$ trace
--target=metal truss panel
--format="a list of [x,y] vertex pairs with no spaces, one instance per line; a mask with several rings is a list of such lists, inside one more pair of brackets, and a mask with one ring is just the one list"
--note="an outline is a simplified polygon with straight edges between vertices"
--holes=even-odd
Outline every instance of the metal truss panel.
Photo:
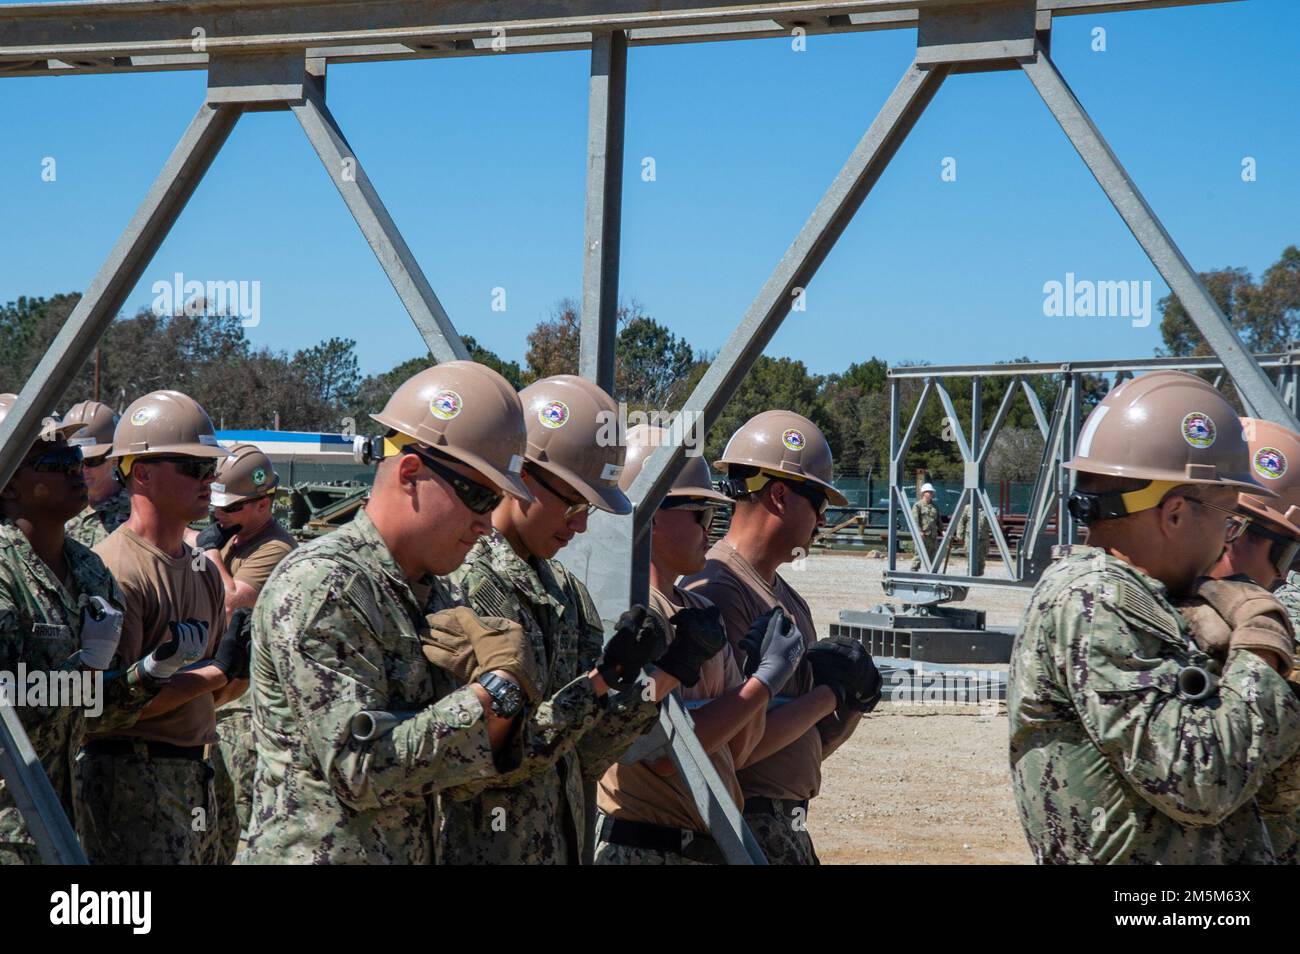
[[90,356],[108,325],[112,322],[229,135],[242,112],[241,106],[202,104],[145,197],[99,271],[26,382],[9,414],[0,424],[0,488],[8,483],[26,450],[37,435],[42,417],[54,408],[66,388]]
[[301,126],[398,294],[434,358],[438,361],[469,358],[469,353],[411,251],[325,103],[324,91],[319,77],[307,77],[303,101],[291,107]]

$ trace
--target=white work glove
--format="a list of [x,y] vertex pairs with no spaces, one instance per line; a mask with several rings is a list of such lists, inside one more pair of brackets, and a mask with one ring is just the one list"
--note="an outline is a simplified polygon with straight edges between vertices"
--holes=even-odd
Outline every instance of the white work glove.
[[167,681],[180,669],[202,659],[207,642],[207,623],[190,617],[181,622],[172,621],[167,624],[172,637],[159,646],[142,661],[142,669],[150,677],[159,681]]
[[108,668],[117,650],[123,626],[124,614],[102,597],[82,594],[80,601],[82,612],[80,635],[81,648],[79,655],[81,664],[90,669],[103,670]]

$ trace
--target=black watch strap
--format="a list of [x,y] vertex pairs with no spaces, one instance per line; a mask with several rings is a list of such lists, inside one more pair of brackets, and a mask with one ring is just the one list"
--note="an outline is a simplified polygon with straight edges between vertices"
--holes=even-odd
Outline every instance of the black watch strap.
[[475,680],[492,696],[492,707],[494,714],[502,718],[514,718],[524,707],[524,696],[521,688],[512,682],[493,673],[484,673]]

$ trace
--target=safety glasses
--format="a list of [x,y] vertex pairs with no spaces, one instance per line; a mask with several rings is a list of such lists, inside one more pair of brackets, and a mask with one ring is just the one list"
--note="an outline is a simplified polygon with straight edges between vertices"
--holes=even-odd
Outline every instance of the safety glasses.
[[664,510],[679,510],[692,513],[697,521],[707,532],[711,526],[716,513],[716,506],[700,500],[688,497],[669,497],[664,500],[659,509]]
[[26,460],[23,465],[39,473],[73,474],[81,472],[84,464],[80,448],[75,446],[67,446],[58,448],[44,453],[36,457]]
[[231,515],[235,514],[243,510],[246,506],[271,495],[264,494],[254,497],[252,497],[231,505],[213,508],[224,514]]
[[564,502],[567,506],[564,516],[565,520],[570,520],[581,514],[590,515],[598,508],[593,504],[583,501],[575,501],[563,494],[543,478],[536,469],[529,468],[529,473],[539,484],[553,496]]
[[1225,515],[1225,543],[1231,543],[1239,539],[1249,523],[1249,518],[1230,510],[1210,504],[1203,500],[1192,496],[1184,496],[1184,499],[1213,511],[1216,511]]
[[829,505],[829,499],[826,493],[817,487],[806,482],[780,478],[775,481],[782,483],[796,494],[809,501],[818,515],[824,515]]
[[140,458],[135,464],[151,464],[164,462],[173,464],[177,472],[186,477],[200,481],[207,481],[215,479],[217,468],[217,461],[213,459],[184,456],[164,456]]
[[402,447],[403,452],[415,454],[436,475],[446,482],[465,506],[475,514],[485,515],[496,509],[504,496],[494,488],[481,484],[462,475],[443,464],[430,454],[413,444]]

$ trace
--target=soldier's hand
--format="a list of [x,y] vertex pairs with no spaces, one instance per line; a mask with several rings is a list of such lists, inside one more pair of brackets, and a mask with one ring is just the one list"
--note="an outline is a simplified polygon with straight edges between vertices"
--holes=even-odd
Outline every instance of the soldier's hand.
[[212,663],[223,672],[231,680],[247,678],[249,673],[251,642],[251,609],[244,607],[234,611],[231,617],[226,630],[219,642]]
[[87,596],[83,593],[80,600],[82,606],[80,663],[87,668],[101,670],[108,668],[116,652],[120,639],[124,618],[123,613],[100,596]]
[[1204,580],[1197,582],[1194,594],[1204,600],[1224,621],[1231,630],[1227,648],[1251,650],[1261,655],[1285,676],[1291,669],[1294,650],[1293,630],[1285,609],[1272,594],[1250,581],[1243,579]]
[[622,614],[616,624],[614,633],[605,645],[596,667],[598,672],[607,684],[616,689],[630,688],[645,665],[662,655],[667,641],[661,624],[638,603]]
[[867,713],[873,709],[881,697],[882,679],[870,655],[861,643],[847,637],[831,637],[814,644],[806,654],[813,671],[815,685],[827,685],[836,694],[838,705]]
[[774,617],[783,612],[779,607],[775,607],[754,619],[746,633],[739,643],[739,648],[746,653],[743,673],[747,678],[754,675],[761,661],[763,644],[767,636],[768,630]]
[[228,543],[230,539],[242,529],[242,525],[236,524],[224,528],[214,520],[211,524],[198,534],[195,545],[198,549],[204,551],[213,549],[220,550]]
[[770,614],[766,614],[768,622],[764,630],[758,651],[758,661],[751,675],[765,684],[772,696],[776,695],[785,684],[798,666],[805,653],[805,643],[804,636],[793,619],[778,608]]
[[181,622],[173,621],[168,623],[170,637],[141,662],[142,669],[150,677],[159,681],[167,681],[181,668],[199,660],[202,656],[207,643],[207,622],[189,618]]
[[677,678],[682,685],[693,687],[698,683],[701,667],[709,659],[726,647],[727,638],[718,606],[712,606],[705,608],[690,607],[680,611],[670,618],[675,632],[675,639],[664,654],[655,661],[656,667]]

